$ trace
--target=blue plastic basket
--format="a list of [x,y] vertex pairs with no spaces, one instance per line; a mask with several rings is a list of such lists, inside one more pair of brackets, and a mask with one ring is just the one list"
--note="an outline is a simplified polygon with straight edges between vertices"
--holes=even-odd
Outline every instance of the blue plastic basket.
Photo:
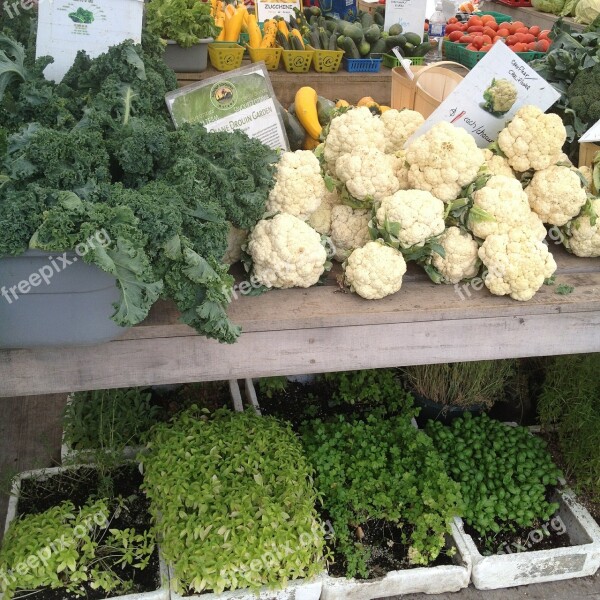
[[375,73],[380,71],[383,59],[381,58],[371,58],[351,59],[344,57],[344,67],[349,72],[368,72]]

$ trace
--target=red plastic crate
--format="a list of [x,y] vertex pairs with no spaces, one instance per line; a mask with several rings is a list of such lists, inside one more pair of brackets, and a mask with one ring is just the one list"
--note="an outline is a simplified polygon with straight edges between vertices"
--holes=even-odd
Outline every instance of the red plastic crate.
[[499,3],[507,6],[516,7],[531,7],[532,5],[530,0],[495,0]]

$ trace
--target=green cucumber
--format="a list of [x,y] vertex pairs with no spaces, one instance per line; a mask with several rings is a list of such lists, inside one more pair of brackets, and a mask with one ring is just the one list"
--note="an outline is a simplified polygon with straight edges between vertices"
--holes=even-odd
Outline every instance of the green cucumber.
[[422,38],[418,34],[410,32],[403,34],[406,38],[407,42],[411,43],[412,45],[416,47],[422,43]]
[[372,44],[378,41],[381,36],[381,32],[379,28],[376,24],[375,23],[364,32],[364,37],[366,41]]
[[414,51],[413,54],[414,57],[424,57],[432,48],[431,44],[428,42],[424,42],[417,46]]
[[390,36],[395,36],[403,33],[403,29],[401,25],[399,23],[395,23],[397,24],[394,24],[390,27],[388,32]]
[[346,58],[353,59],[357,59],[361,58],[360,54],[357,47],[355,43],[351,37],[345,37],[342,47],[345,52]]
[[368,56],[371,50],[371,46],[363,37],[363,39],[357,47],[360,54],[363,58]]
[[364,31],[368,29],[374,24],[374,20],[373,16],[369,13],[363,13],[360,19],[361,25]]
[[375,12],[374,17],[374,23],[380,26],[384,26],[384,24],[385,20],[383,15],[379,12]]
[[375,42],[375,43],[371,45],[371,54],[382,54],[386,52],[386,43],[384,39],[380,39]]
[[407,42],[407,41],[404,35],[401,34],[396,36],[390,36],[385,39],[386,46],[386,50],[390,50],[396,46],[400,46],[403,50]]
[[363,31],[361,27],[357,24],[351,25],[345,28],[344,33],[345,35],[350,37],[357,45],[362,41],[363,37]]

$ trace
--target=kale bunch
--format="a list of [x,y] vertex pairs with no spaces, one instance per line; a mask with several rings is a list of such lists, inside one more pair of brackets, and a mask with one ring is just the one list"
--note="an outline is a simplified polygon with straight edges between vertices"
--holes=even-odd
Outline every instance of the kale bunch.
[[199,124],[175,130],[166,109],[164,93],[176,87],[175,76],[162,61],[162,51],[155,38],[145,35],[143,46],[124,41],[93,60],[81,52],[59,85],[42,78],[47,59],[31,63],[24,48],[9,38],[0,38],[6,49],[7,71],[0,70],[0,97],[7,108],[0,116],[0,231],[0,255],[17,255],[29,247],[51,250],[73,249],[101,230],[109,244],[95,245],[83,258],[115,276],[121,291],[121,301],[115,305],[114,320],[123,327],[141,322],[158,297],[174,300],[182,315],[181,320],[207,336],[232,344],[241,332],[226,316],[233,280],[221,260],[225,253],[230,227],[251,228],[263,216],[278,154],[242,133],[209,133]]

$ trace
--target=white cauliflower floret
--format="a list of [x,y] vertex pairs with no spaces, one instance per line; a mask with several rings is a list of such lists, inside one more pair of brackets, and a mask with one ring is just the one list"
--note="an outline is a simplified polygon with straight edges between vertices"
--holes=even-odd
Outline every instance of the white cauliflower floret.
[[547,246],[530,233],[529,229],[515,228],[505,233],[488,236],[479,250],[479,256],[486,268],[484,279],[485,284],[492,294],[499,295],[510,295],[513,299],[524,301],[531,299],[544,283],[545,279],[551,277],[557,266]]
[[485,149],[483,150],[488,171],[492,175],[501,175],[514,178],[515,175],[506,158],[500,155],[494,154],[490,149]]
[[335,166],[335,173],[339,180],[345,184],[348,191],[356,200],[367,203],[371,203],[397,191],[400,185],[395,173],[399,160],[394,156],[385,154],[376,148],[366,148],[362,147],[341,156],[337,160]]
[[513,177],[498,175],[490,178],[484,187],[473,193],[474,206],[486,212],[493,220],[479,219],[471,213],[469,217],[469,227],[475,236],[485,240],[489,235],[506,233],[511,229],[519,226],[528,227],[531,231],[532,235],[542,241],[546,236],[546,230],[542,222],[536,214],[531,211],[526,193],[523,190],[519,181]]
[[444,218],[445,214],[445,207],[444,203],[427,191],[415,190],[402,190],[384,198],[376,211],[376,220],[379,228],[384,230],[386,221],[389,226],[399,225],[397,237],[401,248],[409,248],[413,246],[422,246],[427,240],[442,233],[445,228]]
[[312,214],[308,220],[308,224],[312,227],[319,233],[323,235],[330,235],[331,229],[332,211],[333,207],[341,203],[341,199],[338,192],[335,188],[332,192],[327,192],[318,209]]
[[[575,255],[581,257],[600,257],[600,198],[590,198],[590,210],[585,210],[576,218],[569,223],[565,229],[567,233],[567,237],[563,238],[565,246]],[[597,216],[595,224],[593,226],[590,214],[593,211]]]
[[515,171],[522,172],[532,169],[537,170],[545,169],[558,161],[562,153],[562,147],[566,139],[566,130],[560,117],[555,114],[544,114],[537,106],[527,105],[519,109],[512,120],[500,133],[498,139],[498,145],[507,158],[510,165]]
[[248,231],[236,228],[232,225],[230,225],[227,242],[227,248],[224,256],[221,261],[225,264],[233,264],[239,261],[242,255],[242,245],[246,242],[248,235]]
[[386,137],[385,150],[386,153],[394,153],[402,149],[408,138],[424,123],[424,118],[419,112],[407,109],[401,110],[392,109],[385,112],[381,115],[381,120],[385,126]]
[[290,214],[306,221],[313,212],[317,210],[326,194],[327,190],[321,172],[319,161],[312,151],[305,150],[300,150],[293,152],[284,152],[278,162],[275,177],[276,182],[269,195],[266,207],[267,212],[280,212]]
[[316,284],[324,271],[327,255],[319,234],[303,221],[294,216],[283,213],[269,219],[259,221],[249,236],[248,251],[252,258],[254,275],[264,286],[277,288],[308,287]]
[[364,246],[353,251],[345,265],[345,282],[352,290],[365,299],[381,299],[400,290],[403,277],[406,271],[406,263],[401,253],[395,249],[372,240]]
[[409,146],[406,153],[406,159],[410,166],[408,177],[409,183],[412,188],[428,191],[441,200],[448,202],[457,198],[462,187],[471,183],[475,178],[484,161],[483,152],[477,146],[474,139],[464,130],[444,121],[433,126],[427,133],[416,138]]
[[385,148],[386,140],[385,126],[379,117],[373,115],[368,107],[358,107],[350,110],[332,119],[327,137],[324,146],[324,156],[330,171],[334,171],[336,161],[341,155],[349,153],[358,148]]
[[444,248],[445,254],[445,258],[435,252],[432,257],[432,264],[440,274],[444,283],[455,284],[465,279],[469,279],[476,276],[479,270],[480,263],[478,255],[479,246],[469,233],[453,226],[448,228],[439,238],[438,243]]
[[406,190],[410,189],[410,185],[408,179],[408,175],[410,167],[406,161],[406,152],[402,150],[394,153],[395,161],[395,174],[399,182],[399,190]]
[[331,212],[331,239],[335,252],[334,258],[340,262],[344,261],[355,248],[361,247],[370,240],[369,228],[368,226],[371,214],[369,210],[355,209],[345,205],[335,205]]
[[536,171],[531,181],[525,190],[531,208],[541,219],[544,223],[561,226],[579,214],[587,199],[587,193],[576,170],[569,167],[553,165],[545,169]]

